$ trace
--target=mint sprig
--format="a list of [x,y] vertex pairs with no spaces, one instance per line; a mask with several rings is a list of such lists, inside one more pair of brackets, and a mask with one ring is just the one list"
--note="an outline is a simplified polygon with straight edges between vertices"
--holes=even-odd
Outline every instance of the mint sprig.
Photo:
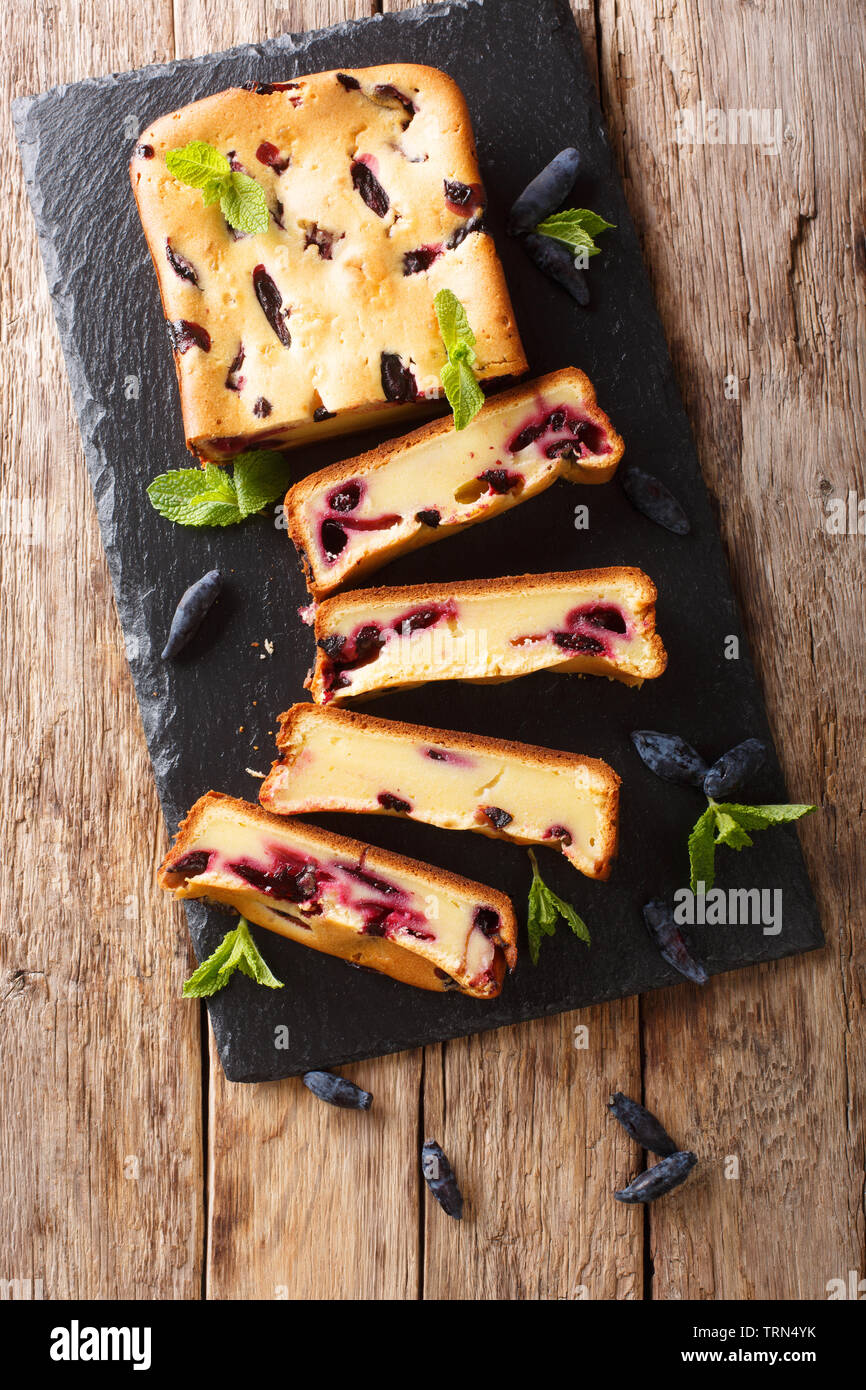
[[272,988],[283,988],[283,984],[272,973],[257,948],[250,934],[249,925],[244,918],[240,918],[237,927],[227,933],[213,954],[203,961],[183,984],[182,993],[183,998],[199,998],[212,996],[224,987],[237,969],[259,984]]
[[586,943],[590,945],[590,933],[585,923],[572,906],[561,898],[545,883],[540,875],[534,851],[528,850],[533,872],[528,901],[528,931],[530,954],[533,964],[537,965],[543,936],[553,937],[560,917],[566,921],[575,935]]
[[203,469],[192,468],[172,470],[157,476],[146,489],[153,506],[161,515],[178,524],[195,527],[235,525],[260,510],[285,492],[289,482],[289,465],[284,455],[275,451],[259,450],[238,454],[233,461],[233,475],[211,463]]
[[448,360],[441,370],[440,377],[445,394],[453,410],[455,431],[460,431],[466,427],[481,409],[484,403],[484,394],[472,370],[477,355],[475,351],[476,338],[470,326],[464,307],[450,289],[442,289],[434,297],[434,307]]
[[253,235],[267,232],[269,225],[269,213],[264,190],[254,179],[241,171],[233,170],[227,157],[205,142],[195,141],[182,148],[168,151],[165,158],[169,173],[180,181],[201,191],[205,207],[218,202],[226,221],[237,230]]
[[706,809],[698,819],[689,837],[690,887],[693,893],[710,891],[715,881],[715,851],[719,844],[736,850],[751,847],[754,842],[748,832],[766,829],[776,825],[795,821],[817,809],[814,805],[792,804],[749,805],[717,802],[710,798]]
[[536,232],[566,244],[578,253],[583,253],[588,257],[599,254],[602,249],[595,244],[594,238],[605,230],[614,228],[615,224],[610,224],[597,214],[588,209],[568,209],[552,215],[537,225]]

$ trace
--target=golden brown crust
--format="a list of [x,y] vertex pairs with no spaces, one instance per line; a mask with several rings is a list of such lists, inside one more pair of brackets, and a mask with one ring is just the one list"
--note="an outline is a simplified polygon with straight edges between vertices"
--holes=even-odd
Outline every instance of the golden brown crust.
[[[261,806],[211,790],[197,800],[180,823],[173,844],[156,873],[159,887],[184,897],[170,881],[170,866],[186,851],[196,827],[211,805],[219,804],[245,816],[283,837],[288,834],[309,846],[312,852],[336,854],[354,858],[365,867],[409,875],[434,890],[453,891],[491,905],[500,915],[502,946],[496,953],[497,988],[493,992],[473,989],[466,983],[460,985],[461,992],[480,998],[494,997],[500,990],[506,960],[513,969],[517,947],[517,924],[511,901],[500,891],[450,872],[297,820],[266,812]],[[411,943],[391,943],[392,951],[374,943],[385,940],[350,933],[351,943],[342,941],[343,929],[337,928],[326,944],[319,940],[320,932],[310,932],[308,923],[300,933],[266,908],[252,920],[326,953],[348,958],[425,989],[441,989],[427,960],[413,956]],[[249,899],[249,893],[209,886],[203,896],[232,906],[240,896]],[[412,962],[417,962],[417,980],[409,980],[407,972],[412,972]],[[400,975],[394,974],[395,951],[399,951]]]
[[[312,495],[326,487],[385,466],[393,456],[415,445],[454,432],[453,415],[449,414],[425,424],[409,433],[351,458],[338,462],[312,473],[289,488],[284,499],[289,517]],[[596,392],[589,378],[578,368],[566,367],[518,385],[489,397],[476,419],[498,412],[536,393],[571,385],[584,393],[583,404],[594,423],[601,425],[610,439],[617,464],[622,456],[625,444],[596,402]],[[607,465],[611,462],[611,455],[591,455],[586,462],[592,465],[597,460]]]
[[[287,531],[301,559],[308,590],[318,600],[375,570],[400,555],[438,541],[502,513],[502,506],[460,522],[443,524],[435,529],[421,526],[392,547],[359,556],[341,578],[322,581],[307,557],[315,554],[316,539],[306,522],[303,510],[310,499],[354,477],[369,475],[387,466],[395,456],[418,445],[453,434],[453,415],[447,415],[368,451],[315,472],[293,485],[284,496]],[[477,418],[491,417],[525,400],[528,405],[539,392],[553,393],[570,386],[581,398],[581,410],[604,432],[612,445],[608,454],[592,455],[576,460],[563,474],[553,473],[544,486],[550,486],[560,475],[573,482],[600,484],[611,479],[624,453],[624,443],[605,413],[597,406],[595,389],[583,371],[568,366],[490,397]]]
[[[588,876],[601,880],[609,878],[618,847],[619,806],[621,778],[609,764],[599,759],[519,742],[378,718],[332,705],[324,707],[311,702],[299,702],[279,716],[278,748],[287,752],[272,763],[272,771],[287,764],[296,731],[305,721],[324,722],[375,732],[390,738],[414,743],[420,742],[449,749],[457,748],[468,753],[498,754],[516,758],[528,764],[568,770],[581,766],[596,779],[596,789],[606,798],[607,804],[603,831],[591,872],[581,867]],[[490,837],[507,840],[509,836],[492,828],[478,828]],[[396,814],[380,806],[369,808],[370,814]],[[267,779],[262,785],[262,795],[271,779]]]
[[627,581],[634,585],[636,600],[641,606],[654,604],[657,598],[656,586],[646,573],[635,567],[616,566],[575,571],[497,577],[486,579],[399,586],[379,586],[332,596],[318,604],[315,619],[315,634],[317,638],[328,633],[330,620],[338,613],[380,604],[425,602],[439,597],[452,598],[482,597],[491,593],[504,594],[524,594],[527,589],[564,590],[579,586]]
[[[187,444],[201,456],[225,463],[236,450],[267,439],[270,447],[291,447],[379,423],[388,410],[398,419],[407,417],[405,403],[385,401],[378,372],[362,348],[376,324],[382,328],[381,350],[406,352],[416,366],[419,388],[428,401],[442,394],[438,374],[442,350],[431,301],[444,269],[444,258],[421,277],[404,277],[398,266],[413,219],[406,217],[394,227],[358,226],[352,216],[342,220],[339,212],[354,204],[348,172],[360,128],[369,133],[368,149],[382,147],[396,163],[388,177],[410,207],[424,207],[428,240],[446,240],[460,212],[443,213],[429,198],[428,183],[441,164],[451,178],[481,187],[466,100],[452,79],[438,70],[410,64],[392,64],[366,69],[336,69],[291,79],[293,90],[261,94],[230,88],[163,116],[142,133],[137,148],[151,147],[153,158],[132,157],[129,174],[157,276],[165,315],[168,320],[191,319],[210,332],[211,351],[175,355]],[[283,195],[282,173],[257,160],[256,146],[265,137],[285,144],[300,175],[300,199],[283,226],[277,220],[253,242],[228,242],[219,207],[204,207],[199,193],[166,177],[164,153],[193,140],[238,147],[238,160],[263,186],[272,210]],[[490,236],[474,232],[448,252],[448,274],[458,295],[473,300],[481,378],[487,380],[525,373],[527,367],[504,275]],[[393,283],[393,292],[381,299],[381,314],[359,324],[356,316],[340,318],[346,298],[343,279],[321,279],[331,254],[309,265],[302,229],[321,222],[343,235],[349,275],[371,257],[370,276]],[[380,85],[412,90],[420,136],[430,149],[430,176],[390,139],[393,112],[359,117],[352,98],[336,81],[338,71],[360,81],[366,98]],[[247,282],[250,247],[274,269],[298,326],[292,359],[277,359]],[[167,238],[199,264],[207,267],[208,296],[180,280],[164,256]],[[247,389],[225,389],[226,372],[241,340],[246,346]],[[343,163],[325,169],[326,191],[320,196],[308,178],[321,168],[319,153],[330,149]],[[256,418],[252,405],[262,394],[271,408],[265,418]],[[234,310],[219,290],[227,284],[240,291]],[[335,414],[313,423],[316,402]],[[348,359],[352,331],[358,334],[358,355]],[[327,350],[339,338],[342,354]]]

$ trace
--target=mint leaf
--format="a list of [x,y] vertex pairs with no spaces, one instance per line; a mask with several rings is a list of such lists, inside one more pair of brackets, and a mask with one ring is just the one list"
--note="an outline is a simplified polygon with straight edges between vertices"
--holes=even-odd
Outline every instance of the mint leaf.
[[249,451],[235,456],[233,474],[237,497],[237,503],[242,519],[259,510],[286,492],[290,475],[290,466],[285,456],[275,451]]
[[716,807],[715,811],[716,829],[715,844],[724,844],[733,849],[738,850],[753,846],[753,840],[732,816]]
[[286,491],[289,478],[289,463],[279,452],[262,450],[243,453],[235,458],[233,475],[211,463],[203,469],[178,469],[158,476],[148,487],[147,493],[155,509],[173,522],[193,527],[210,526],[223,527],[239,523]]
[[191,526],[217,525],[222,526],[234,524],[242,519],[231,476],[212,464],[203,469],[179,469],[160,475],[149,485],[147,492],[151,503],[160,514],[179,524]]
[[220,198],[220,205],[227,222],[236,229],[253,235],[267,232],[269,225],[269,215],[266,197],[263,189],[253,178],[239,171],[233,171],[223,189]]
[[706,892],[714,885],[715,843],[715,813],[713,808],[708,806],[696,823],[689,837],[688,845],[690,864],[690,886],[692,893],[698,893],[698,883],[703,883]]
[[601,249],[595,245],[594,237],[614,226],[589,209],[570,209],[554,214],[536,226],[536,232],[564,243],[577,251],[585,251],[588,256],[598,255]]
[[242,518],[235,502],[226,502],[221,495],[206,493],[196,498],[186,509],[183,515],[175,519],[181,524],[194,527],[223,527],[237,524]]
[[200,468],[174,470],[158,475],[147,488],[147,494],[154,508],[162,515],[173,521],[180,521],[187,510],[189,505],[206,487],[205,474]]
[[184,147],[166,152],[165,160],[169,173],[187,185],[201,189],[211,188],[215,184],[223,184],[232,173],[230,164],[227,157],[205,142],[194,141]]
[[185,147],[167,152],[166,165],[170,173],[182,182],[201,190],[205,206],[210,206],[218,201],[226,221],[237,230],[250,234],[261,234],[269,229],[269,214],[264,190],[254,179],[241,171],[233,170],[227,157],[205,142],[192,142]]
[[434,308],[448,359],[440,372],[440,377],[444,391],[454,414],[455,429],[459,431],[465,428],[484,405],[484,394],[471,368],[476,358],[475,348],[476,338],[470,326],[464,307],[450,289],[442,289],[434,297]]
[[462,359],[450,361],[443,366],[440,376],[445,393],[453,412],[455,430],[459,432],[466,427],[482,408],[485,397],[470,367]]
[[236,928],[228,932],[213,954],[200,964],[182,987],[183,998],[210,997],[224,987],[237,969],[260,984],[273,988],[280,988],[284,985],[273,975],[252,939],[247,921],[241,917]]
[[454,359],[456,350],[463,344],[470,349],[474,348],[476,340],[463,305],[450,289],[442,289],[435,295],[434,304],[440,331],[449,359]]
[[589,930],[574,908],[558,896],[544,881],[539,872],[534,852],[530,849],[529,854],[532,865],[533,875],[529,893],[527,926],[532,964],[537,964],[543,936],[554,936],[558,919],[563,917],[576,936],[588,945],[590,941]]
[[725,803],[718,803],[716,807],[717,813],[722,813],[731,817],[746,830],[760,830],[776,825],[795,821],[817,809],[816,805],[788,804],[744,805]]

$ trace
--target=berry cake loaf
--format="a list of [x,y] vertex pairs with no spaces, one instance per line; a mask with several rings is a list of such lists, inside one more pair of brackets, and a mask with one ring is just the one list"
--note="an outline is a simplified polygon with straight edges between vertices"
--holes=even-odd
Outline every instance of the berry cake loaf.
[[546,844],[561,851],[577,869],[592,878],[607,879],[616,850],[620,778],[602,761],[525,744],[373,718],[363,714],[312,704],[297,704],[281,717],[278,747],[281,755],[261,788],[260,801],[265,808],[282,815],[342,811],[401,815],[448,829],[473,831],[523,844]]
[[211,791],[197,801],[182,823],[175,842],[159,869],[158,884],[178,898],[202,898],[233,907],[249,920],[300,943],[421,988],[436,991],[455,989],[479,999],[498,996],[506,969],[516,965],[516,919],[509,899],[496,890],[444,871],[297,821],[268,814],[258,806]]
[[661,675],[668,664],[665,649],[655,629],[656,588],[648,576],[636,568],[613,568],[354,591],[328,598],[318,606],[315,617],[316,661],[307,683],[315,701],[323,705],[438,680],[457,679],[475,682],[500,682],[545,669],[606,676],[634,686]]
[[294,485],[285,497],[288,529],[303,562],[310,592],[319,599],[401,555],[503,512],[545,490],[560,476],[574,482],[603,483],[612,477],[624,451],[623,442],[597,404],[594,388],[584,373],[575,368],[565,368],[491,398],[467,428],[457,433],[450,416],[362,455],[316,472]]
[[[468,112],[461,91],[447,75],[430,67],[398,64],[351,71],[335,71],[221,92],[160,118],[141,135],[130,165],[133,189],[156,271],[176,362],[187,443],[199,456],[219,462],[258,444],[284,448],[419,412],[419,402],[443,396],[439,373],[446,359],[433,305],[436,291],[448,286],[464,305],[477,341],[476,375],[482,381],[521,375],[527,366],[500,263],[482,222],[485,204]],[[230,169],[254,178],[264,192],[270,216],[267,231],[250,235],[228,226],[218,200],[206,206],[201,192],[170,175],[165,154],[201,141],[228,158]]]

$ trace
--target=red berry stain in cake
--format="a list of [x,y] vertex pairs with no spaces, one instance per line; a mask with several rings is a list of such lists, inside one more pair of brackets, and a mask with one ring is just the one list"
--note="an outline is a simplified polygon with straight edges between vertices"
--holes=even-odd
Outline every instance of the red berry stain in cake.
[[201,288],[197,271],[190,261],[172,247],[169,239],[166,239],[166,257],[169,264],[179,278],[188,282],[197,288]]
[[410,813],[412,809],[412,803],[389,792],[382,792],[377,795],[377,800],[379,804],[383,809],[394,812],[403,814]]
[[495,806],[485,806],[478,809],[495,829],[500,830],[504,829],[513,820],[513,816],[502,808]]
[[495,939],[498,935],[501,923],[499,914],[493,908],[481,906],[476,909],[473,919],[473,926],[479,930],[489,939]]
[[410,366],[405,365],[398,354],[383,352],[381,356],[381,379],[384,395],[387,400],[398,402],[415,402],[419,397],[417,383]]
[[566,615],[566,626],[573,629],[584,623],[595,628],[600,628],[613,633],[624,635],[628,633],[628,624],[624,613],[618,606],[605,604],[594,604],[575,608]]
[[272,404],[267,398],[258,397],[253,406],[253,414],[258,418],[266,418],[272,413]]
[[[285,82],[269,83],[254,81],[242,84],[243,89],[258,95],[267,96],[279,91],[294,90],[300,90],[300,84],[295,82]],[[293,99],[293,103],[301,98]]]
[[305,249],[310,246],[316,246],[320,257],[331,261],[334,242],[344,239],[345,233],[339,234],[320,228],[314,223],[305,233]]
[[388,195],[376,176],[377,163],[373,155],[362,155],[351,162],[351,174],[353,186],[367,206],[379,217],[384,217],[389,210],[390,202]]
[[354,77],[348,74],[340,72],[336,74],[336,80],[342,85],[345,90],[360,90],[361,83]]
[[546,458],[554,459],[565,454],[572,454],[576,457],[599,456],[610,452],[611,447],[604,429],[593,422],[577,415],[568,406],[560,406],[548,412],[546,406],[541,406],[535,414],[523,422],[508,442],[507,447],[510,453],[518,453],[537,441],[543,441],[538,445]]
[[[576,607],[568,612],[564,620],[563,628],[511,639],[511,645],[518,647],[544,641],[553,641],[561,650],[588,655],[602,655],[616,661],[616,652],[611,643],[611,637],[626,636],[630,634],[630,625],[626,615],[619,605],[592,603]],[[603,638],[601,633],[610,634]]]
[[431,760],[456,766],[468,767],[474,765],[474,760],[466,755],[436,747],[430,747],[424,750],[424,755]]
[[269,862],[264,865],[253,863],[246,859],[227,864],[229,870],[266,896],[297,903],[313,900],[320,894],[322,882],[329,876],[321,872],[314,861],[292,853],[281,846],[271,849]]
[[408,126],[416,111],[415,105],[409,97],[403,93],[394,84],[377,84],[373,90],[374,99],[389,105],[395,103],[403,108],[409,119],[403,123],[405,130]]
[[149,159],[153,158],[155,153],[153,146],[146,143],[139,143],[135,149],[135,155],[140,158]]
[[389,628],[383,629],[377,623],[364,623],[347,636],[333,634],[319,640],[317,644],[324,654],[325,659],[322,663],[322,677],[326,704],[335,690],[344,689],[352,682],[346,673],[369,664],[377,658],[382,647],[395,635],[407,637],[418,631],[431,628],[442,621],[457,617],[457,607],[452,599],[445,603],[411,609],[395,618]]
[[438,527],[441,521],[441,513],[436,509],[422,509],[415,514],[415,520],[422,524],[434,529]]
[[542,838],[545,840],[555,840],[559,841],[565,846],[571,846],[573,838],[571,832],[561,824],[557,824],[548,828],[543,834]]
[[445,179],[444,185],[445,202],[451,212],[467,217],[477,209],[483,208],[485,201],[485,195],[483,187],[480,183],[468,185],[457,180]]
[[245,349],[242,342],[228,370],[225,381],[225,385],[228,390],[239,392],[241,391],[245,382],[245,378],[239,374],[245,358]]
[[209,333],[202,326],[187,320],[181,319],[173,321],[168,321],[167,326],[172,347],[175,352],[182,355],[194,346],[205,352],[209,352],[211,347],[211,339]]
[[408,276],[426,271],[443,253],[444,247],[440,244],[429,244],[404,253],[403,260],[403,276]]
[[275,282],[262,263],[253,268],[253,286],[260,306],[274,332],[285,348],[291,346],[291,337],[287,324],[287,320],[291,312],[289,307],[284,308],[282,296]]
[[281,156],[278,147],[268,141],[262,141],[256,151],[256,157],[260,163],[273,169],[275,173],[279,175],[285,172],[291,162],[290,156]]
[[345,513],[355,510],[360,503],[363,491],[363,484],[356,480],[350,480],[340,485],[329,494],[327,500],[329,510]]
[[524,480],[520,474],[507,470],[501,467],[495,467],[484,471],[478,475],[479,480],[487,482],[491,492],[497,495],[504,495],[511,491],[518,491],[523,488]]
[[194,877],[206,871],[211,857],[211,851],[191,851],[168,866],[168,873],[182,875],[186,877]]

